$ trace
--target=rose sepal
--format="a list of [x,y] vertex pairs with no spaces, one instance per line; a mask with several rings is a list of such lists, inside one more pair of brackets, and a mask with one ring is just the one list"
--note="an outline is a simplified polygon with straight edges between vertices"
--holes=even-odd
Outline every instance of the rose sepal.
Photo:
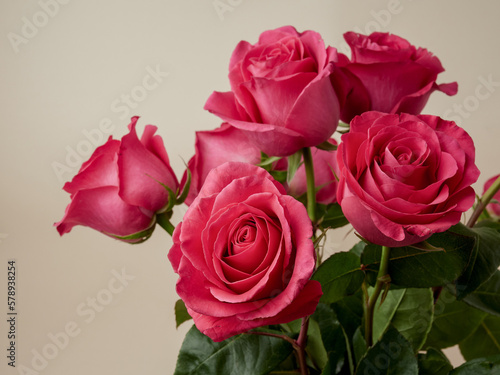
[[151,223],[151,224],[147,229],[134,233],[130,235],[122,236],[115,235],[110,233],[108,233],[102,232],[105,234],[116,239],[132,244],[139,244],[145,241],[150,238],[155,228],[156,220],[154,217]]

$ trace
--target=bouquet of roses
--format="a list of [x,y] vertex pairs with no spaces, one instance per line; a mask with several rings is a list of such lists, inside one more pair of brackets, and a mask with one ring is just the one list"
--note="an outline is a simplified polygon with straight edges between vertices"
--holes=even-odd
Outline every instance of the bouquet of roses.
[[[180,180],[173,172],[161,136],[155,135],[156,127],[148,124],[139,140],[136,130],[137,117],[132,118],[128,134],[118,141],[111,138],[96,151],[64,189],[72,195],[63,219],[55,224],[61,235],[82,224],[124,242],[139,243],[149,238],[158,223],[172,236],[173,244],[167,256],[179,277],[176,288],[181,299],[175,305],[177,324],[194,319],[179,354],[175,374],[500,374],[500,231],[499,176],[490,178],[481,197],[471,187],[479,177],[472,138],[455,122],[421,113],[432,92],[457,93],[457,83],[436,84],[437,77],[444,69],[436,56],[395,35],[377,32],[367,36],[349,32],[344,36],[352,51],[350,58],[325,45],[316,31],[298,32],[291,26],[263,32],[255,44],[242,41],[236,46],[229,63],[230,92],[213,92],[204,108],[224,120],[218,129],[196,132],[195,153]],[[353,248],[330,254],[326,237],[335,235],[335,228],[351,225],[360,240]],[[441,350],[458,344],[466,362],[455,370]],[[176,204],[189,206],[181,222],[174,225],[171,221]],[[460,222],[471,208],[467,222]]]

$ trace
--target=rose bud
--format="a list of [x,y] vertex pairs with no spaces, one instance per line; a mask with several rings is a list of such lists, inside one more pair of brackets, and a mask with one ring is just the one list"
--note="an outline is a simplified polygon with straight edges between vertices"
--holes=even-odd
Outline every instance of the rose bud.
[[135,128],[138,117],[133,117],[129,127],[130,132],[119,141],[110,137],[104,145],[97,148],[88,161],[84,163],[76,176],[69,182],[65,184],[63,189],[71,194],[71,202],[67,207],[62,221],[54,224],[61,235],[70,232],[74,225],[88,226],[109,236],[131,243],[141,242],[150,236],[154,228],[156,220],[155,215],[167,207],[170,195],[165,186],[175,193],[178,187],[178,181],[172,169],[161,137],[155,134],[157,126],[147,125],[140,140],[138,139]]

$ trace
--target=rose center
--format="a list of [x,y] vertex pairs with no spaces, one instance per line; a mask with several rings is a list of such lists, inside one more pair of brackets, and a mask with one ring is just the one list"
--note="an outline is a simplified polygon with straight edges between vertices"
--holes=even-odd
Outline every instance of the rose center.
[[228,250],[228,255],[236,255],[242,252],[248,248],[255,240],[257,231],[255,223],[253,220],[249,220],[249,221],[239,228],[235,232],[231,241],[231,245]]

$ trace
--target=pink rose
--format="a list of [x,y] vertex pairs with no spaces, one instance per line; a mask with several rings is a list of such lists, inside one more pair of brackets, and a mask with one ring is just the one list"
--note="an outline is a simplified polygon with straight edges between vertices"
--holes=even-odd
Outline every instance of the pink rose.
[[387,114],[376,112],[367,112],[352,119],[350,132],[343,135],[338,150],[340,177],[337,199],[346,217],[361,236],[375,244],[394,247],[410,245],[425,240],[434,233],[445,231],[460,220],[462,214],[474,204],[475,195],[471,185],[478,179],[479,171],[474,163],[475,153],[473,142],[469,135],[453,122],[429,115]]
[[291,25],[264,32],[260,36],[259,41],[253,45],[245,41],[239,43],[231,56],[229,68],[229,76],[232,92],[214,92],[208,99],[205,108],[233,126],[241,129],[256,146],[268,155],[275,156],[288,156],[303,148],[317,145],[329,139],[337,127],[339,116],[339,107],[338,100],[330,79],[337,56],[336,49],[329,47],[325,49],[324,43],[319,34],[313,31],[297,32]]
[[231,162],[222,165],[210,171],[199,194],[187,211],[182,222],[176,228],[173,235],[173,245],[168,255],[175,272],[179,274],[176,290],[183,300],[198,329],[216,342],[260,326],[289,322],[313,313],[322,294],[319,282],[309,280],[315,268],[315,253],[312,241],[312,226],[304,206],[293,198],[285,194],[283,187],[263,169],[246,163]]
[[[224,123],[218,129],[207,131],[196,131],[195,154],[188,162],[188,168],[192,175],[189,193],[185,201],[187,205],[191,204],[198,194],[209,172],[214,168],[230,161],[236,161],[254,164],[260,163],[261,157],[261,153],[259,149],[249,142],[244,133],[240,130]],[[186,182],[187,178],[186,173],[183,178],[182,185]]]
[[[316,202],[322,204],[329,204],[336,203],[337,199],[336,196],[337,186],[338,166],[336,158],[337,151],[329,151],[313,148],[311,151],[313,159],[315,185],[318,190],[316,194]],[[290,182],[287,192],[291,195],[297,197],[307,193],[307,183],[304,163],[299,168]],[[334,139],[330,139],[330,143],[336,145],[337,143]]]
[[[500,191],[494,195],[494,196],[492,200],[487,206],[487,210],[492,214],[496,216],[500,216]],[[486,182],[484,186],[484,188],[483,195],[490,187],[500,176],[500,174],[495,176],[494,176],[487,181]]]
[[427,102],[431,93],[435,91],[441,91],[448,95],[455,95],[458,87],[456,82],[437,85],[436,81],[438,74],[444,71],[439,59],[423,48],[416,48],[403,38],[387,33],[375,32],[367,36],[348,31],[344,36],[352,51],[351,61],[344,55],[339,55],[338,72],[334,81],[342,99],[342,108],[341,119],[348,123],[354,116],[370,110],[392,113],[402,113],[419,114]]
[[[114,238],[129,236],[146,230],[145,237],[151,234],[155,223],[155,214],[167,206],[169,197],[164,185],[168,187],[175,193],[178,187],[178,181],[172,169],[161,137],[155,134],[157,127],[150,125],[146,126],[141,140],[138,139],[135,128],[138,117],[133,117],[129,127],[130,132],[119,141],[110,137],[104,145],[97,148],[88,161],[84,163],[76,176],[64,186],[64,190],[71,194],[71,202],[67,207],[63,219],[55,224],[60,234],[68,233],[76,225],[88,226]],[[130,239],[125,242],[139,242],[145,238],[141,237],[136,239]]]

